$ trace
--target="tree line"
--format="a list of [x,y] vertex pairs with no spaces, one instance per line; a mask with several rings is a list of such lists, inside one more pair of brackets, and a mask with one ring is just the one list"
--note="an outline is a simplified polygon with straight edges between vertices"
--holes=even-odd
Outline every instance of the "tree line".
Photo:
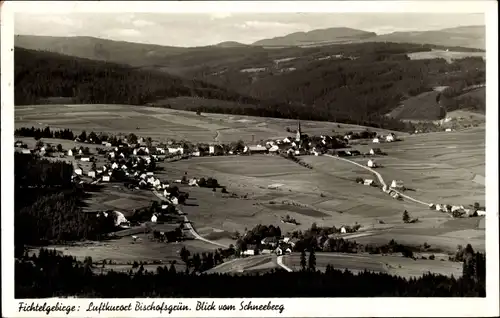
[[[83,263],[70,256],[59,255],[54,251],[46,251],[42,249],[38,256],[25,254],[15,261],[15,298],[55,297],[60,296],[73,296],[89,298],[180,297],[349,297],[485,297],[485,271],[484,266],[485,254],[469,253],[470,259],[479,259],[478,263],[471,263],[464,272],[465,276],[458,278],[429,273],[417,278],[408,279],[383,273],[362,272],[358,274],[353,274],[347,270],[342,271],[328,266],[325,272],[310,270],[289,273],[279,269],[263,274],[232,275],[228,274],[205,274],[177,272],[173,264],[169,267],[158,267],[156,272],[148,272],[141,266],[137,272],[122,273],[111,271],[105,274],[97,274],[93,272],[92,260],[88,258]],[[309,264],[314,265],[313,258]]]

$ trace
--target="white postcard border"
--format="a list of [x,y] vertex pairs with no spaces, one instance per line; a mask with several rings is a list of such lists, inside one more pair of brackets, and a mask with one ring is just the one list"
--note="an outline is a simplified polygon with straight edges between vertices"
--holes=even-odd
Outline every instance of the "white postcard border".
[[[487,284],[487,298],[480,298],[273,298],[251,299],[253,303],[267,304],[270,300],[273,304],[284,304],[285,310],[281,313],[267,311],[205,312],[195,311],[171,313],[172,316],[187,317],[250,317],[254,316],[271,317],[283,316],[308,317],[339,316],[343,317],[416,316],[442,317],[447,316],[494,316],[499,314],[498,301],[499,297],[498,278],[499,274],[498,259],[498,96],[497,88],[498,82],[498,31],[497,3],[493,1],[417,1],[312,2],[307,1],[279,2],[207,2],[154,2],[148,1],[126,2],[20,2],[3,2],[1,22],[1,64],[1,104],[2,131],[1,140],[2,158],[1,162],[2,174],[2,304],[3,317],[35,317],[46,316],[36,312],[18,313],[19,301],[31,302],[28,300],[14,300],[13,228],[13,206],[14,196],[12,184],[13,180],[13,133],[14,128],[13,85],[13,12],[50,13],[61,13],[78,11],[93,12],[287,12],[384,12],[485,13],[487,26],[486,37],[487,83],[486,168],[486,200],[489,212],[486,216]],[[87,308],[90,302],[108,301],[114,304],[133,304],[137,301],[175,304],[181,302],[195,308],[197,299],[62,299],[53,298],[33,300],[40,304],[46,303],[54,305],[58,302]],[[165,313],[132,311],[128,312],[107,312],[91,316],[114,317],[149,317],[170,315]],[[235,305],[238,309],[243,298],[225,299],[208,299],[205,301]],[[89,317],[89,313],[82,311],[70,315],[74,317]],[[66,316],[52,312],[49,316]]]

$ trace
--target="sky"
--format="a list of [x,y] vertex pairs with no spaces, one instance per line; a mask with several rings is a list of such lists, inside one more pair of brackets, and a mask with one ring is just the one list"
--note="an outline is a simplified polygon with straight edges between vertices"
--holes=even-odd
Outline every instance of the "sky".
[[281,36],[295,32],[334,27],[348,27],[383,34],[398,31],[417,31],[434,30],[458,26],[477,25],[485,25],[484,14],[403,13],[246,13],[87,13],[53,14],[15,13],[14,34],[56,36],[90,36],[114,40],[185,47],[210,45],[226,41],[235,41],[247,44],[266,38]]

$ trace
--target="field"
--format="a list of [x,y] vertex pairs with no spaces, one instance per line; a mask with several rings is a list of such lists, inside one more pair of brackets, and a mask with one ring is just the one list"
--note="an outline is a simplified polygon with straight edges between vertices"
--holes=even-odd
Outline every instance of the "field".
[[[114,265],[106,265],[106,269],[123,270],[130,270],[131,264],[135,261],[148,263],[150,268],[144,268],[155,270],[157,266],[169,265],[171,261],[175,261],[177,270],[184,270],[184,264],[181,259],[179,253],[184,245],[191,253],[213,252],[216,248],[212,245],[199,241],[192,240],[179,243],[163,243],[150,241],[145,234],[137,234],[138,239],[135,243],[132,237],[123,237],[117,240],[98,242],[81,243],[73,246],[63,245],[65,246],[58,245],[48,246],[47,249],[54,249],[68,255],[75,256],[78,260],[83,261],[85,257],[92,257],[93,263],[98,263],[104,260],[107,262],[112,261]],[[156,265],[151,265],[154,261]]]
[[279,268],[276,261],[277,256],[274,253],[269,255],[259,255],[251,257],[244,258],[231,260],[224,263],[218,266],[207,271],[206,273],[236,273],[263,272]]
[[419,52],[411,53],[407,54],[409,58],[413,60],[426,59],[431,59],[440,58],[444,59],[450,63],[452,62],[452,60],[465,58],[468,57],[483,57],[485,60],[485,52],[461,52],[451,51],[437,50],[433,50],[428,52]]
[[440,115],[440,106],[436,99],[439,94],[439,91],[428,91],[430,92],[425,92],[413,97],[411,97],[402,102],[400,106],[395,109],[388,114],[391,117],[399,119],[426,120],[434,120],[439,119]]
[[[392,275],[396,275],[408,278],[421,276],[425,273],[429,272],[457,277],[461,276],[462,268],[462,264],[448,261],[441,261],[442,258],[438,257],[434,260],[429,260],[419,259],[415,260],[398,256],[390,255],[347,254],[335,253],[316,253],[317,269],[323,272],[328,264],[332,265],[335,269],[347,269],[355,273],[366,270],[376,272],[387,273]],[[300,270],[300,254],[295,253],[283,256],[283,261],[285,265],[294,270]]]
[[[236,141],[240,139],[247,142],[271,138],[283,138],[292,134],[285,131],[287,127],[295,129],[297,125],[296,120],[204,113],[197,115],[193,112],[169,109],[165,108],[122,105],[40,105],[36,106],[15,106],[15,127],[29,127],[42,128],[48,125],[53,128],[68,128],[76,132],[83,130],[127,135],[132,132],[139,136],[150,137],[156,140],[183,139],[195,142],[227,142]],[[360,131],[367,128],[361,126],[340,124],[325,122],[301,121],[303,132],[310,134],[331,134],[333,129],[339,133],[350,131]]]

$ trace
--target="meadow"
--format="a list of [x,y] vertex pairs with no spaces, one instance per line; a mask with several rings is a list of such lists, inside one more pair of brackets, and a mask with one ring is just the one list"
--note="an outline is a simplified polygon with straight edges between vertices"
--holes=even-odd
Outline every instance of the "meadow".
[[465,52],[438,50],[432,49],[434,50],[423,52],[415,52],[407,54],[411,60],[434,59],[440,58],[445,59],[449,64],[454,60],[458,59],[462,59],[468,57],[481,57],[485,60],[485,52]]
[[[52,128],[67,128],[77,132],[84,130],[98,132],[104,132],[127,135],[132,132],[140,136],[151,137],[155,140],[162,141],[169,139],[183,139],[195,142],[229,142],[241,140],[248,142],[271,138],[283,138],[294,134],[286,132],[286,128],[295,129],[298,121],[294,120],[259,117],[205,113],[198,115],[194,112],[156,107],[121,105],[45,105],[15,106],[15,128],[28,127],[42,128],[48,125]],[[367,127],[329,122],[301,121],[303,131],[311,135],[332,134],[332,129],[337,133],[365,130]],[[387,132],[384,130],[372,128],[373,131]]]

